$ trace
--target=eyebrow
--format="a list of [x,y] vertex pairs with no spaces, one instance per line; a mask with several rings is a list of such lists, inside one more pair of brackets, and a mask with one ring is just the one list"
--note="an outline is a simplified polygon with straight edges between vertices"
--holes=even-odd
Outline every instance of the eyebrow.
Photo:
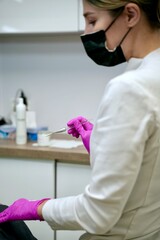
[[90,15],[93,15],[95,13],[93,12],[87,12],[82,15],[85,17],[85,18]]

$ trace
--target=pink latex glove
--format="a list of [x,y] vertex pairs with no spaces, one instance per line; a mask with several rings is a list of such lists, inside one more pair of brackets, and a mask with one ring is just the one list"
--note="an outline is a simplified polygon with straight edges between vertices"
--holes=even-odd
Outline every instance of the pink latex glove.
[[85,118],[81,116],[79,116],[71,120],[67,123],[67,125],[70,129],[68,130],[68,134],[70,134],[74,137],[79,138],[77,137],[81,136],[82,141],[84,145],[88,152],[89,154],[90,152],[90,136],[93,128],[93,124],[90,122]]
[[19,199],[16,201],[6,209],[2,212],[0,214],[0,223],[1,223],[9,221],[20,220],[38,220],[42,221],[41,217],[38,214],[37,210],[39,205],[45,201],[50,199],[49,198],[38,200],[33,200],[33,201],[22,198],[23,199]]

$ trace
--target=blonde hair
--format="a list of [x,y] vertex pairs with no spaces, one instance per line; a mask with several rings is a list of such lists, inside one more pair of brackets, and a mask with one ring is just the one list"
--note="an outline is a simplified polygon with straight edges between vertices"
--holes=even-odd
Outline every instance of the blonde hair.
[[160,0],[87,0],[88,2],[97,7],[105,9],[111,11],[111,13],[115,13],[119,11],[120,9],[124,8],[126,4],[131,2],[137,4],[144,12],[150,24],[154,27],[156,27],[160,28]]

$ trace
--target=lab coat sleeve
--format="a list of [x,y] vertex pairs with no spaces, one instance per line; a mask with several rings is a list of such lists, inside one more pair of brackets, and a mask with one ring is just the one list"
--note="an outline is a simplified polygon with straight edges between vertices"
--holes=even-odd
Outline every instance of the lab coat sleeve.
[[143,159],[143,155],[146,141],[153,130],[154,115],[150,109],[152,104],[148,96],[138,84],[117,79],[111,81],[106,89],[100,105],[96,121],[91,138],[91,159],[92,175],[90,183],[81,195],[51,200],[46,203],[43,208],[43,217],[53,229],[85,229],[87,232],[95,234],[102,234],[112,229],[121,216],[138,176]]

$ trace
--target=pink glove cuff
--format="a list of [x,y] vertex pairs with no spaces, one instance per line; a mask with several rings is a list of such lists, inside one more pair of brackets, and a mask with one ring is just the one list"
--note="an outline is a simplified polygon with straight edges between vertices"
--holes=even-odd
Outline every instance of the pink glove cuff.
[[33,212],[30,213],[33,218],[31,219],[35,220],[33,219],[38,220],[42,221],[42,218],[38,215],[38,211],[37,210],[39,205],[45,201],[50,199],[48,198],[44,198],[46,199],[36,200],[38,201],[34,200],[30,200],[30,203],[34,205],[32,205],[33,207]]

